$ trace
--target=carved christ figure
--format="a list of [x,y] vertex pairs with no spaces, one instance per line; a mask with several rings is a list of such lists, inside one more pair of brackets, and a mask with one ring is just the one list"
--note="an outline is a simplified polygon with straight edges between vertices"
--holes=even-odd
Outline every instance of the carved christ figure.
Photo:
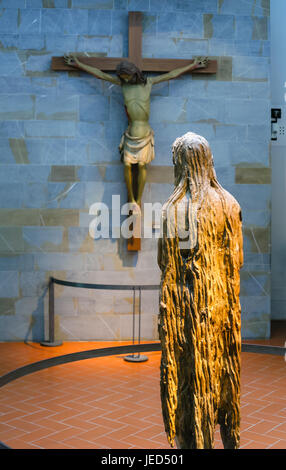
[[[95,67],[86,65],[75,55],[68,55],[64,57],[67,65],[72,66],[91,74],[100,79],[117,85],[121,87],[124,99],[126,113],[128,118],[128,126],[122,137],[120,144],[119,149],[124,166],[124,174],[127,188],[128,198],[128,202],[140,207],[141,201],[146,179],[146,165],[154,159],[154,142],[153,131],[149,125],[150,105],[150,94],[153,85],[176,78],[185,73],[200,68],[206,68],[209,59],[201,57],[196,58],[193,62],[186,66],[158,76],[146,78],[143,74],[134,64],[127,61],[122,61],[116,68],[116,77],[106,73]],[[134,194],[132,180],[132,164],[138,164],[138,181],[137,194]]]
[[213,448],[215,427],[219,424],[224,448],[235,449],[239,447],[240,424],[240,372],[241,328],[239,295],[240,289],[240,271],[243,261],[243,248],[241,210],[237,201],[219,184],[214,170],[212,153],[209,144],[203,137],[190,132],[175,140],[173,147],[175,185],[173,193],[162,208],[162,236],[159,240],[158,251],[158,263],[161,270],[159,333],[162,347],[161,366],[161,394],[163,418],[167,435],[171,446],[175,441],[181,449],[194,449]]

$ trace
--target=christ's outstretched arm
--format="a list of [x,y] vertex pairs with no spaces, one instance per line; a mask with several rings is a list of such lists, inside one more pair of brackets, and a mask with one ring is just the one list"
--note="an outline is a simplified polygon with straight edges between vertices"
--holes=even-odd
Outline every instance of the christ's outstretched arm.
[[153,77],[150,79],[152,84],[152,85],[173,79],[174,79],[187,72],[189,72],[196,69],[203,68],[207,67],[208,63],[208,58],[206,57],[196,57],[193,62],[186,66],[172,70],[171,72]]
[[71,66],[82,70],[93,75],[97,78],[102,80],[107,81],[120,86],[121,84],[120,80],[118,78],[106,73],[95,67],[89,66],[80,61],[75,55],[65,55],[64,58],[66,64]]

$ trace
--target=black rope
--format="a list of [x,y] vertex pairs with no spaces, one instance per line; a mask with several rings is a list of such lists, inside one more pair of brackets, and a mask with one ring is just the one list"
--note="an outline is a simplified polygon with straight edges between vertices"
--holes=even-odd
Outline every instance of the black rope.
[[60,280],[52,277],[49,279],[56,284],[73,287],[92,289],[115,290],[158,290],[160,287],[160,285],[119,285],[101,284],[83,283]]

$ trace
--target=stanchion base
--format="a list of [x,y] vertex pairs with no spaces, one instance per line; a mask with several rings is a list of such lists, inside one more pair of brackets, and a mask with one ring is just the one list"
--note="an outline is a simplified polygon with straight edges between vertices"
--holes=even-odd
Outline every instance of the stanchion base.
[[124,360],[128,362],[145,362],[149,359],[147,358],[149,357],[138,354],[140,355],[135,356],[133,355],[129,355],[124,357]]
[[62,341],[56,341],[52,342],[48,341],[44,341],[39,343],[41,344],[39,345],[51,347],[61,346],[63,344]]

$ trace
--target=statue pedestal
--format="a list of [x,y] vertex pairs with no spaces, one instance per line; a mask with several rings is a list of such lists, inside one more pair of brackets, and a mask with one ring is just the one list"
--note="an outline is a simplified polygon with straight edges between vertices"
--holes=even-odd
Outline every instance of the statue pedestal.
[[138,205],[135,211],[134,209],[132,216],[133,216],[133,221],[132,226],[133,236],[127,240],[127,247],[128,251],[140,251],[141,249],[141,211]]
[[141,238],[137,238],[133,237],[129,239],[128,238],[127,247],[128,251],[140,251],[141,249]]

